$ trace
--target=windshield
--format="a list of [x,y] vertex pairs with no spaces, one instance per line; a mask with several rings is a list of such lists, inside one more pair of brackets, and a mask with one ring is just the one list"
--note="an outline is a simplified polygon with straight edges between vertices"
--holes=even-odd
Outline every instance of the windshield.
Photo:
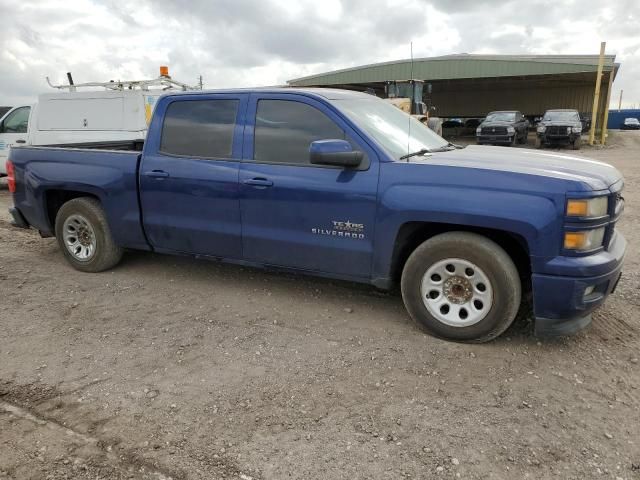
[[549,111],[551,112],[546,112],[543,118],[543,121],[581,121],[577,112],[565,111]]
[[444,149],[449,143],[431,130],[424,124],[415,118],[410,116],[391,104],[381,99],[373,98],[369,99],[353,99],[333,100],[334,105],[368,134],[395,159],[399,160],[401,156],[423,149],[432,150]]
[[516,118],[515,112],[492,112],[487,115],[485,121],[491,122],[496,121],[511,122],[515,121],[515,116]]

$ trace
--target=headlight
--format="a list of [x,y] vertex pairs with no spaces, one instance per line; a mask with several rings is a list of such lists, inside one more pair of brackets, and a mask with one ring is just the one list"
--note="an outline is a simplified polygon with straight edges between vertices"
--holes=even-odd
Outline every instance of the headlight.
[[570,134],[572,130],[572,129],[571,127],[567,127],[567,133]]
[[479,125],[476,130],[476,134],[479,135],[481,134],[481,128]]
[[597,218],[607,215],[608,209],[608,197],[604,196],[586,199],[571,199],[567,200],[566,211],[566,215],[574,217]]
[[511,126],[508,126],[507,128],[507,132],[509,133],[513,133],[515,132],[515,128]]
[[578,127],[573,127],[572,130],[574,133],[581,133],[582,129],[582,127],[580,126],[576,126]]
[[537,132],[541,133],[545,132],[546,128],[547,127],[543,125],[539,125],[538,127],[537,125]]
[[571,232],[565,232],[564,241],[564,248],[569,250],[586,251],[592,250],[602,246],[605,232],[605,228],[602,227],[597,229]]

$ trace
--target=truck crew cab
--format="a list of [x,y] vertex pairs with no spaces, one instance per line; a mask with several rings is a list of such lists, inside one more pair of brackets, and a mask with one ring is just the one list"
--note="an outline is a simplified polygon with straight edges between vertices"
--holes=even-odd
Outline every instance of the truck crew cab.
[[399,282],[406,307],[412,318],[430,334],[459,341],[485,342],[503,333],[515,319],[523,293],[532,290],[536,330],[541,334],[566,334],[588,325],[591,313],[617,285],[627,243],[615,227],[623,209],[623,179],[616,169],[603,163],[527,150],[510,151],[493,147],[454,147],[420,122],[384,100],[362,93],[330,89],[277,88],[176,93],[162,96],[157,103],[142,152],[73,148],[20,147],[12,149],[8,163],[9,183],[15,206],[10,210],[16,226],[36,228],[45,236],[55,236],[66,259],[75,269],[93,273],[115,267],[127,248],[186,255],[368,283],[386,289]]

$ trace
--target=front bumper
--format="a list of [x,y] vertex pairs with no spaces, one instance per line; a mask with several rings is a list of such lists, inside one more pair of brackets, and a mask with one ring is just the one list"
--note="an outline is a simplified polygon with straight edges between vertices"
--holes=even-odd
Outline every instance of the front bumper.
[[503,143],[512,143],[515,133],[510,135],[478,135],[476,136],[478,144],[482,144],[486,143],[488,144]]
[[[585,257],[564,260],[576,262],[575,271],[588,274],[580,277],[546,274],[533,274],[532,279],[535,322],[535,334],[542,336],[552,336],[572,334],[588,326],[591,321],[591,313],[597,308],[603,304],[608,295],[614,291],[620,278],[627,242],[621,234],[617,233],[608,250],[595,255],[588,260],[589,264],[585,269]],[[587,289],[593,289],[591,293],[586,294]],[[602,268],[606,270],[603,274]]]
[[14,226],[27,229],[31,227],[20,211],[15,207],[9,208],[9,212],[12,218],[11,224]]
[[574,142],[578,138],[580,138],[581,134],[545,134],[537,133],[538,137],[543,144],[569,144]]

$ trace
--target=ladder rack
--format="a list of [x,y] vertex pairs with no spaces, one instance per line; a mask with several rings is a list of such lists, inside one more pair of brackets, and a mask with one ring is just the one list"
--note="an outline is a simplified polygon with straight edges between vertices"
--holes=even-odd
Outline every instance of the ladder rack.
[[92,82],[77,84],[67,84],[55,85],[51,83],[49,77],[45,78],[50,87],[61,90],[67,89],[71,92],[75,92],[77,88],[94,87],[102,87],[108,90],[117,90],[121,91],[138,89],[144,91],[149,91],[151,87],[160,87],[164,90],[168,90],[176,88],[184,91],[191,90],[196,90],[197,88],[174,80],[167,76],[160,76],[154,79],[148,80],[118,81],[102,82]]

